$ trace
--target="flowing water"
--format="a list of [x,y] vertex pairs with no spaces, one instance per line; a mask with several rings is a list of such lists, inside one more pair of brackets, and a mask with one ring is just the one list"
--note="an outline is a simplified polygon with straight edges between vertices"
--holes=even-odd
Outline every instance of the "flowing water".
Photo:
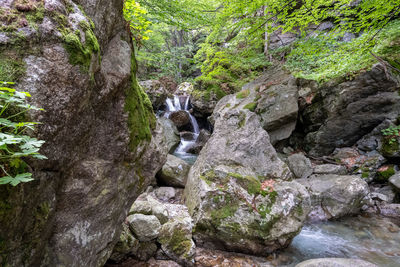
[[199,126],[196,119],[189,111],[190,104],[190,100],[189,96],[180,96],[185,101],[182,101],[184,104],[182,105],[181,101],[180,97],[175,94],[173,99],[168,98],[166,101],[167,111],[165,116],[168,117],[171,112],[178,111],[182,110],[187,112],[190,118],[191,126],[193,133],[193,139],[189,140],[184,140],[182,137],[179,145],[173,154],[178,157],[184,160],[191,165],[193,165],[197,158],[197,155],[192,154],[187,152],[189,148],[195,144],[197,139],[200,132]]
[[305,226],[299,235],[295,237],[292,243],[288,248],[277,254],[276,262],[281,266],[293,266],[302,261],[315,258],[339,257],[344,258],[356,258],[365,260],[374,263],[379,266],[390,267],[396,267],[400,266],[400,221],[394,222],[389,219],[375,216],[371,217],[366,217],[358,216],[330,222],[323,222]]

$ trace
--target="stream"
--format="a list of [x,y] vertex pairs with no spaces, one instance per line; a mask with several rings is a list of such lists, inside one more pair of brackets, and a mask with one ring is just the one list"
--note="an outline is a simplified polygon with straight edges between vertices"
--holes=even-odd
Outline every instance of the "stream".
[[180,111],[182,110],[187,112],[190,118],[190,121],[193,134],[193,140],[184,140],[182,137],[179,145],[173,154],[174,155],[182,159],[188,163],[188,164],[193,165],[196,160],[198,156],[187,152],[188,149],[195,144],[200,132],[199,126],[197,121],[195,117],[189,112],[190,104],[189,102],[191,97],[187,96],[180,96],[174,95],[174,99],[168,98],[166,101],[167,110],[164,116],[168,118],[171,112]]
[[315,258],[328,258],[332,257],[349,258],[356,258],[366,260],[379,266],[390,267],[400,267],[400,222],[392,222],[390,219],[374,215],[370,217],[359,216],[355,217],[349,217],[334,221],[317,223],[304,226],[300,234],[295,237],[291,245],[285,250],[277,254],[276,259],[280,266],[293,266],[302,261]]

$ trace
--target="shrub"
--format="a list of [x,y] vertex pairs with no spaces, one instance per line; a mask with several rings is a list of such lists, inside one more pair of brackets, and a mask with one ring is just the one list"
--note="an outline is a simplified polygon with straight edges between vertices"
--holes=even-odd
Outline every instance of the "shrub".
[[9,87],[13,83],[7,83],[1,82],[0,87],[0,147],[0,172],[1,176],[0,181],[0,185],[9,184],[15,186],[23,182],[28,182],[33,180],[32,173],[26,171],[29,165],[25,162],[25,158],[46,159],[46,157],[40,154],[39,151],[44,142],[35,138],[30,137],[26,132],[33,131],[38,122],[25,122],[25,114],[31,110],[43,110],[27,103],[26,98],[31,96],[26,92],[19,92]]

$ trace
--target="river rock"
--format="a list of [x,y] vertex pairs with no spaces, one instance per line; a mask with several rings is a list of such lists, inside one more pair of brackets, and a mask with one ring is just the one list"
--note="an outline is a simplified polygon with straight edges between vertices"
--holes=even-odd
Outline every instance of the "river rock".
[[179,263],[186,266],[193,265],[194,261],[195,247],[196,247],[192,239],[192,231],[193,225],[192,220],[186,210],[186,216],[176,217],[170,220],[162,226],[158,239],[158,241],[161,245],[161,248],[166,255],[170,258]]
[[157,199],[161,200],[163,202],[168,202],[175,198],[176,196],[176,192],[175,188],[171,187],[159,187],[161,188],[157,188],[154,192],[154,196],[155,195]]
[[142,81],[139,83],[143,88],[149,97],[151,102],[152,102],[153,108],[154,110],[158,110],[164,105],[166,100],[170,95],[170,94],[162,84],[160,81],[156,80],[148,80],[146,81]]
[[369,195],[369,188],[367,183],[357,176],[325,175],[313,175],[307,179],[298,179],[297,181],[306,187],[311,196],[311,200],[312,210],[308,217],[312,221],[336,219],[344,216],[358,213]]
[[312,174],[313,170],[311,162],[303,153],[295,153],[297,154],[290,155],[287,159],[288,165],[291,171],[292,171],[296,178],[306,178],[310,176]]
[[400,193],[400,172],[397,172],[397,173],[389,178],[389,182],[398,193]]
[[187,184],[184,193],[184,200],[194,220],[195,226],[194,237],[197,243],[206,246],[244,252],[254,254],[264,254],[286,246],[301,228],[309,210],[309,197],[305,188],[296,182],[286,182],[291,176],[290,170],[279,158],[275,150],[269,142],[269,137],[266,131],[262,129],[259,119],[256,114],[247,110],[231,110],[223,113],[218,111],[214,126],[214,132],[197,160],[190,170]]
[[296,265],[296,267],[356,267],[354,266],[361,267],[378,267],[378,266],[369,262],[363,260],[357,259],[334,258],[333,258],[325,258],[321,259],[313,259],[302,262]]
[[346,167],[342,165],[330,164],[323,164],[319,165],[316,165],[313,170],[313,173],[318,174],[333,174],[344,175],[348,172],[347,171]]
[[167,118],[163,117],[161,117],[157,119],[161,124],[164,130],[163,132],[164,134],[169,153],[174,153],[172,152],[176,149],[180,142],[180,136],[177,128],[172,121]]
[[156,216],[152,215],[134,214],[135,215],[131,215],[126,219],[129,224],[129,226],[133,233],[138,237],[139,241],[143,242],[150,241],[158,237],[160,229],[161,229],[161,225],[159,221]]
[[186,182],[188,174],[190,167],[191,166],[181,159],[173,155],[169,154],[167,157],[167,161],[162,168],[158,174],[158,177],[160,181],[166,185],[176,187],[185,187]]
[[190,117],[188,113],[188,112],[182,110],[173,112],[169,115],[169,119],[179,128],[188,125],[190,122]]
[[[314,156],[329,155],[335,148],[342,147],[349,147],[353,145],[380,124],[386,119],[393,120],[399,115],[400,105],[400,96],[398,92],[399,85],[395,78],[390,76],[386,75],[384,66],[377,64],[371,70],[363,72],[350,80],[335,80],[322,85],[316,90],[316,94],[312,101],[302,110],[301,119],[305,125],[307,125],[305,142],[310,154]],[[368,147],[375,144],[367,144],[362,147],[369,149]]]

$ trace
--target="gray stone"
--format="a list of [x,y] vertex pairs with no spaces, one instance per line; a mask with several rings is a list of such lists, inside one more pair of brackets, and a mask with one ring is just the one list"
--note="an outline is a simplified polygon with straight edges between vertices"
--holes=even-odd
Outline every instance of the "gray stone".
[[160,181],[164,184],[168,186],[179,187],[185,187],[186,182],[189,170],[190,170],[190,165],[181,159],[169,154],[167,157],[167,161],[162,168],[158,174],[158,177]]
[[140,260],[143,261],[147,261],[151,258],[156,254],[158,248],[156,243],[154,242],[141,242],[135,255],[134,256]]
[[[342,147],[349,147],[353,145],[361,138],[381,123],[386,119],[393,119],[397,117],[400,109],[400,96],[398,93],[398,83],[395,78],[386,75],[384,68],[378,64],[370,70],[361,73],[351,80],[334,80],[320,86],[316,93],[314,100],[303,109],[301,115],[303,122],[306,126],[305,130],[307,134],[305,139],[306,147],[313,156],[321,156],[330,154],[335,148]],[[374,146],[373,142],[365,145],[367,147]]]
[[302,227],[308,213],[310,204],[308,194],[304,187],[296,182],[286,182],[281,180],[290,179],[291,173],[287,166],[279,159],[275,150],[270,143],[268,133],[262,129],[258,116],[249,110],[233,109],[224,109],[226,101],[236,101],[229,96],[222,99],[213,115],[215,119],[214,132],[189,172],[189,177],[184,193],[184,200],[194,220],[196,229],[194,237],[198,245],[213,248],[221,248],[253,254],[263,254],[287,246]]
[[[0,238],[7,251],[0,249],[0,266],[102,266],[110,256],[122,230],[122,224],[132,203],[154,179],[154,172],[161,168],[166,157],[157,142],[150,148],[150,136],[143,137],[136,128],[129,128],[129,115],[152,114],[150,105],[137,105],[132,111],[127,104],[127,91],[132,90],[131,61],[132,51],[122,12],[123,0],[108,0],[72,1],[50,0],[44,2],[46,18],[41,25],[34,25],[41,35],[39,39],[28,32],[26,40],[7,44],[6,54],[24,46],[24,58],[15,58],[24,61],[26,69],[16,85],[17,89],[31,93],[30,103],[43,108],[44,112],[29,113],[29,121],[40,121],[34,136],[46,141],[41,151],[49,160],[28,162],[35,171],[35,181],[13,190],[0,189],[0,203],[10,203],[13,208],[2,212],[0,220]],[[69,30],[74,34],[73,27],[78,27],[84,32],[75,19],[79,19],[89,24],[92,19],[95,25],[94,33],[99,42],[100,50],[89,55],[88,66],[70,64],[70,54],[65,49],[65,40],[57,29]],[[132,100],[147,104],[147,99],[140,91]],[[148,121],[145,116],[142,124],[138,123],[138,127],[148,128]],[[66,20],[62,26],[56,18],[61,16]],[[157,129],[153,130],[153,139],[157,140]]]
[[391,186],[392,185],[395,190],[400,193],[400,172],[397,172],[397,173],[389,178],[389,182]]
[[180,142],[180,136],[177,128],[172,121],[167,118],[163,117],[158,118],[158,120],[161,124],[164,129],[164,134],[169,153],[173,153],[175,149],[176,149]]
[[296,267],[378,267],[378,266],[369,262],[363,260],[357,259],[334,258],[324,258],[322,259],[313,259],[302,262],[296,265]]
[[346,167],[342,165],[330,164],[323,164],[321,165],[316,165],[313,172],[316,174],[334,174],[343,175],[347,173],[347,171]]
[[369,197],[369,188],[367,183],[357,176],[324,175],[313,175],[307,179],[298,179],[297,181],[306,187],[311,196],[311,200],[312,210],[309,215],[309,220],[313,221],[335,219],[348,215],[359,213],[364,201]]
[[288,165],[291,171],[292,171],[296,178],[306,178],[310,176],[312,174],[313,170],[311,162],[303,153],[295,153],[297,154],[290,155],[287,159]]
[[269,134],[272,145],[279,141],[289,138],[295,128],[299,109],[298,104],[298,97],[299,97],[295,79],[289,74],[278,67],[275,67],[268,71],[261,77],[254,82],[244,86],[244,89],[258,90],[257,98],[262,97],[256,101],[258,103],[256,111],[261,117],[263,127]]
[[176,194],[176,192],[175,188],[171,187],[159,187],[161,188],[157,188],[154,192],[155,196],[160,200],[164,202],[168,202],[175,198]]
[[159,243],[161,244],[161,248],[166,255],[170,258],[179,263],[186,266],[189,266],[194,264],[195,245],[192,239],[192,230],[193,226],[192,219],[186,209],[184,215],[175,217],[170,220],[162,226],[158,239]]
[[161,229],[161,225],[159,221],[156,216],[152,215],[134,214],[135,215],[131,215],[126,219],[129,224],[129,226],[131,230],[139,240],[139,241],[143,242],[150,241],[158,237],[160,229]]
[[167,98],[171,95],[167,90],[162,84],[160,81],[156,80],[149,80],[145,81],[142,81],[138,83],[141,85],[149,97],[151,102],[152,102],[153,108],[154,110],[158,110],[164,105]]

